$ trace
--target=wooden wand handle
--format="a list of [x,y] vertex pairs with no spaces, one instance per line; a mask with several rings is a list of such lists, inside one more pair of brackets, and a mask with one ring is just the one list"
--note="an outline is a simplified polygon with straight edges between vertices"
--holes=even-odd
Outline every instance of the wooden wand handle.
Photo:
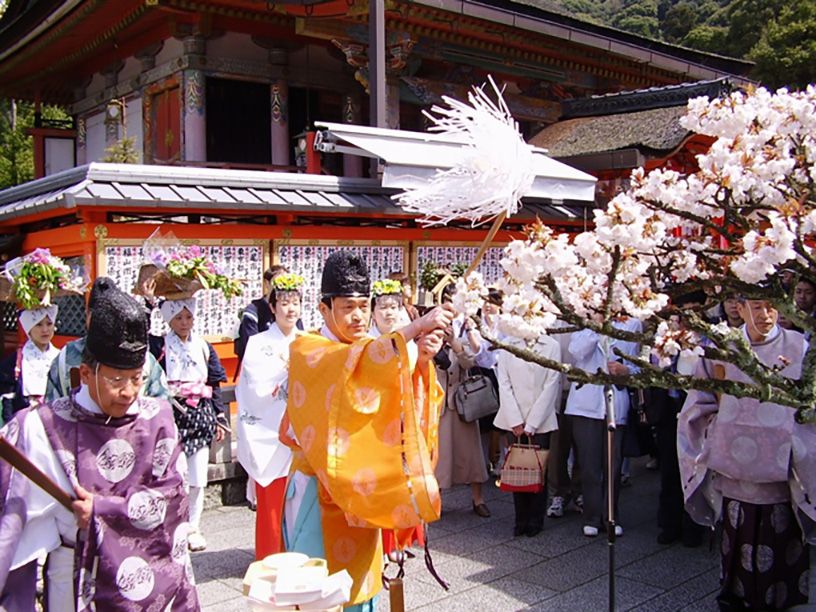
[[44,473],[4,437],[0,437],[0,458],[6,461],[14,468],[51,496],[69,511],[73,513],[72,502],[72,497]]
[[480,246],[476,255],[463,276],[466,280],[470,273],[476,270],[490,244],[493,240],[501,227],[507,215],[507,212],[503,212],[495,218],[491,227]]

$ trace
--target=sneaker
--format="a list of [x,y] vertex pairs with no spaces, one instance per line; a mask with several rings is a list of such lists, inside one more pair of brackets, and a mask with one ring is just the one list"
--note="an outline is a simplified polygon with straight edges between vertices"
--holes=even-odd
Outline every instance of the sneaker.
[[191,552],[195,552],[202,551],[206,549],[207,545],[206,541],[202,534],[198,531],[192,531],[188,536],[188,547]]
[[622,488],[623,487],[628,487],[632,484],[630,475],[628,474],[622,474],[620,482]]
[[589,537],[593,538],[598,536],[599,531],[598,528],[590,525],[584,525],[583,528],[583,534],[585,537]]
[[546,513],[547,517],[558,518],[563,517],[564,513],[564,498],[560,496],[554,496],[548,508]]
[[656,458],[652,458],[645,464],[645,468],[649,470],[656,470],[659,468],[658,459]]
[[624,532],[623,528],[619,525],[615,525],[615,529],[614,527],[616,537],[622,537]]
[[583,513],[584,504],[583,501],[583,497],[582,495],[578,495],[574,500],[574,504],[577,509],[579,513]]

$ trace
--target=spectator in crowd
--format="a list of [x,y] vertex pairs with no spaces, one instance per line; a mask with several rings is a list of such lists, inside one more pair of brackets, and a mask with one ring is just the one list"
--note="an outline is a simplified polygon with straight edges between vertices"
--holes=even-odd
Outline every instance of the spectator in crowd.
[[[712,526],[721,518],[723,527],[721,550],[721,590],[718,600],[721,610],[783,610],[808,601],[809,552],[800,523],[812,527],[816,514],[813,505],[816,494],[816,472],[813,467],[816,456],[816,425],[796,423],[794,410],[771,402],[691,390],[682,409],[678,424],[678,450],[681,476],[686,508],[694,520],[703,525]],[[778,328],[777,312],[768,301],[740,299],[739,312],[745,323],[743,333],[760,361],[789,379],[799,380],[806,344],[801,333]],[[736,365],[702,359],[696,366],[695,377],[751,383],[750,378]],[[812,541],[812,532],[808,529],[808,541]]]
[[[695,523],[684,509],[683,498],[677,454],[677,421],[680,410],[686,398],[686,392],[681,389],[664,389],[656,388],[651,390],[647,410],[649,421],[653,426],[655,433],[661,484],[659,496],[657,520],[660,531],[656,540],[661,544],[669,544],[682,538],[683,544],[688,547],[700,546],[705,529]],[[681,353],[674,357],[668,369],[673,373],[690,376],[695,371],[699,356],[688,353]],[[700,292],[686,295],[676,301],[675,305],[682,310],[702,306],[706,296]],[[670,324],[676,329],[684,328],[684,319],[679,315],[673,315]],[[725,309],[727,314],[729,307],[726,303]],[[726,301],[734,298],[729,296]]]
[[[497,353],[493,351],[489,342],[483,338],[477,325],[469,325],[465,335],[470,350],[474,355],[475,365],[470,371],[475,371],[487,377],[491,382],[497,397],[499,397],[499,390],[497,376]],[[494,414],[479,418],[479,427],[483,450],[485,454],[484,459],[489,471],[498,477],[502,448],[502,437],[499,429],[494,424]],[[494,288],[490,288],[481,308],[478,313],[483,327],[489,335],[495,338],[498,336],[498,318],[501,311],[503,296],[502,292]]]
[[226,374],[215,350],[210,343],[193,331],[194,318],[196,309],[196,297],[183,299],[164,300],[159,307],[163,318],[171,329],[165,337],[150,337],[150,350],[166,372],[175,410],[175,417],[181,443],[187,459],[190,506],[189,516],[190,528],[188,543],[191,552],[206,549],[206,541],[200,531],[200,522],[204,500],[204,492],[208,479],[209,447],[213,440],[221,441],[229,422],[221,397],[220,383],[226,382]]
[[744,323],[739,313],[738,305],[739,301],[738,296],[732,293],[730,293],[725,296],[722,304],[722,308],[724,317],[723,320],[731,327],[741,327]]
[[794,301],[797,307],[805,314],[812,315],[816,309],[816,286],[808,279],[800,278],[795,287],[794,294]]
[[[566,376],[561,376],[562,393],[559,408],[557,413],[558,429],[550,433],[550,450],[547,469],[548,490],[552,498],[546,513],[548,517],[561,518],[571,501],[580,513],[583,509],[583,497],[581,493],[580,468],[572,428],[572,419],[564,414],[570,384]],[[570,365],[575,365],[569,350],[571,333],[556,333],[552,335],[559,344],[562,361]],[[562,321],[557,321],[555,327],[566,327]]]
[[[581,385],[572,383],[568,397],[565,413],[571,417],[574,437],[581,467],[584,506],[583,511],[583,534],[588,537],[597,537],[600,528],[608,521],[606,500],[608,492],[607,479],[605,467],[607,438],[606,411],[603,386],[587,384]],[[577,368],[590,372],[607,369],[611,375],[628,376],[633,367],[622,362],[615,355],[615,349],[633,356],[638,354],[638,345],[632,342],[610,339],[608,353],[603,350],[604,339],[593,330],[585,329],[572,334],[569,350]],[[614,412],[616,427],[613,439],[613,497],[615,516],[619,516],[617,510],[620,481],[623,439],[629,405],[628,390],[615,386],[614,391]],[[640,333],[642,326],[638,320],[630,318],[614,325],[625,331]],[[616,523],[615,530],[617,536],[623,535],[623,527]]]
[[52,363],[60,352],[51,343],[55,333],[55,325],[58,309],[56,305],[46,307],[20,310],[19,323],[28,339],[20,348],[0,362],[0,393],[2,393],[2,423],[8,422],[16,412],[30,405],[37,406],[43,403],[46,391],[48,372]]
[[[455,390],[467,375],[468,370],[476,365],[476,353],[467,336],[476,330],[476,324],[472,319],[459,315],[446,330],[445,343],[436,360],[440,383],[445,391],[445,397],[439,429],[439,458],[435,473],[441,489],[446,489],[458,484],[470,484],[473,510],[478,516],[485,518],[490,517],[491,513],[483,498],[482,485],[488,478],[478,422],[465,423],[458,415],[454,401]],[[451,303],[455,290],[454,285],[449,285],[443,290],[442,303]]]
[[[561,378],[558,372],[521,359],[505,351],[498,351],[498,376],[500,396],[500,406],[494,422],[497,427],[511,433],[511,441],[524,436],[542,449],[549,449],[549,434],[557,428],[556,412],[560,402]],[[539,493],[513,492],[515,514],[514,536],[533,537],[542,531],[546,505],[547,488],[545,484]],[[539,356],[556,361],[561,360],[560,345],[551,337],[546,335],[539,338],[534,349]],[[524,341],[509,337],[505,342],[524,347]]]

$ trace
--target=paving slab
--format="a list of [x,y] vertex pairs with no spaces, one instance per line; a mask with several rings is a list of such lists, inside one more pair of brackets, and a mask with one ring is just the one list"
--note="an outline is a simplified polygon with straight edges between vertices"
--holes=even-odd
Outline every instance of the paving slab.
[[[581,535],[581,515],[569,509],[562,519],[546,519],[543,532],[532,538],[512,536],[513,518],[512,497],[488,483],[482,492],[493,516],[483,519],[472,513],[470,487],[457,487],[444,492],[442,519],[429,527],[429,539],[434,563],[440,575],[451,583],[450,591],[443,590],[426,570],[422,551],[414,549],[417,557],[407,562],[404,589],[406,610],[501,612],[513,610],[583,611],[607,609],[607,546],[604,533],[592,540]],[[644,470],[645,458],[632,461],[632,484],[620,493],[621,522],[626,533],[616,544],[617,609],[641,612],[665,612],[684,609],[690,612],[715,612],[718,587],[718,555],[706,545],[690,550],[677,543],[670,546],[657,544],[656,507],[660,481],[656,472]],[[247,609],[241,593],[241,578],[254,557],[255,514],[244,505],[206,509],[201,526],[210,548],[192,556],[202,607],[206,612],[228,612]],[[376,602],[378,611],[390,612],[388,593],[384,590]]]

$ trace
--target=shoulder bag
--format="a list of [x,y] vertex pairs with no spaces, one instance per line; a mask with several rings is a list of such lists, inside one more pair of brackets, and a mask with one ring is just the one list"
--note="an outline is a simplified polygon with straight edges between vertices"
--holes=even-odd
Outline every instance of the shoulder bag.
[[460,418],[465,422],[469,423],[498,412],[499,400],[493,384],[490,378],[474,369],[467,372],[464,378],[455,389],[453,401]]

